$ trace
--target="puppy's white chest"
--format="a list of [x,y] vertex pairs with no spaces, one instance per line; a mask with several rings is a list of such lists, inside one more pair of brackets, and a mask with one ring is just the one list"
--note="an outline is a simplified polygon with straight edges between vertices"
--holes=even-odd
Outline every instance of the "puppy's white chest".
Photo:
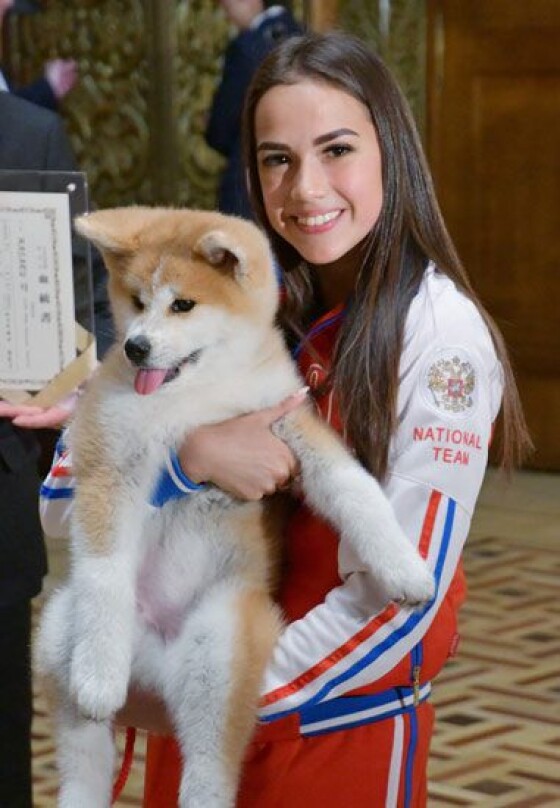
[[187,611],[200,594],[218,580],[235,574],[235,550],[228,541],[227,535],[216,535],[218,508],[214,515],[206,509],[204,513],[193,503],[185,505],[162,509],[151,514],[144,526],[145,553],[140,569],[137,584],[137,607],[145,622],[167,637],[176,636]]

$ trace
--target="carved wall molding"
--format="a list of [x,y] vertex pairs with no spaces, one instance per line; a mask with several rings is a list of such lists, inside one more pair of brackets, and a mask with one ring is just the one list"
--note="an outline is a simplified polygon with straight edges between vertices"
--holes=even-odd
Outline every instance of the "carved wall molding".
[[150,134],[148,108],[150,81],[148,41],[146,34],[146,8],[142,0],[65,0],[65,2],[51,2],[41,15],[11,19],[10,58],[12,73],[19,82],[25,82],[39,74],[46,59],[57,56],[77,59],[79,66],[80,84],[66,99],[61,109],[79,165],[87,172],[96,201],[102,204],[148,200],[152,194],[150,171]]
[[220,72],[222,54],[230,31],[225,19],[214,0],[51,0],[41,15],[11,18],[9,36],[9,61],[13,78],[22,83],[38,75],[45,60],[57,56],[78,60],[81,81],[60,107],[79,165],[87,172],[95,204],[102,206],[137,203],[189,205],[195,207],[212,207],[222,158],[206,146],[203,137],[204,117]]
[[306,21],[313,30],[322,31],[327,31],[332,28],[337,26],[337,20],[339,8],[339,0],[308,0],[308,13]]
[[338,0],[339,4],[338,22],[341,27],[356,34],[373,46],[393,71],[410,104],[420,131],[424,132],[425,120],[426,88],[426,5],[425,0]]

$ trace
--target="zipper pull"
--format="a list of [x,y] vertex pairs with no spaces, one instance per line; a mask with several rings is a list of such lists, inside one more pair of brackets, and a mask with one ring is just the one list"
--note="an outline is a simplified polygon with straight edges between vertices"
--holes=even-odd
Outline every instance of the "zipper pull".
[[418,706],[420,699],[420,673],[421,669],[420,665],[414,665],[412,671],[412,676],[413,698],[413,706],[416,707]]

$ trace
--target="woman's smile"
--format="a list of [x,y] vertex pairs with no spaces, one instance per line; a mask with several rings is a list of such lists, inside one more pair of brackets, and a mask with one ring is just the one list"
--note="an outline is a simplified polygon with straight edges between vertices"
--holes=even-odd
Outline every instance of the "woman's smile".
[[383,198],[381,158],[376,131],[367,108],[352,96],[323,82],[307,79],[292,85],[277,85],[264,94],[256,108],[255,125],[259,174],[266,214],[275,231],[292,245],[309,264],[334,266],[370,233],[380,214]]
[[298,226],[307,233],[322,233],[334,228],[343,213],[341,209],[328,211],[324,213],[312,213],[293,216]]

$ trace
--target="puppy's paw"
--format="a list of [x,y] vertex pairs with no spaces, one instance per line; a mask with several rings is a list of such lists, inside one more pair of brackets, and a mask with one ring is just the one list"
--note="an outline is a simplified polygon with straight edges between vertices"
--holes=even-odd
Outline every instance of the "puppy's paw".
[[128,676],[123,676],[121,671],[117,671],[114,666],[103,665],[103,654],[94,662],[89,653],[85,654],[77,647],[73,656],[70,669],[70,690],[71,696],[79,710],[83,715],[96,721],[102,721],[110,718],[125,704],[128,688]]
[[401,604],[416,608],[422,608],[434,599],[436,592],[435,580],[432,572],[421,558],[419,565],[414,565],[415,569],[411,568],[404,578],[401,587],[402,595],[394,599]]
[[436,590],[434,577],[432,572],[426,563],[411,546],[412,553],[408,552],[400,555],[400,558],[394,560],[394,566],[384,575],[379,576],[380,582],[387,599],[412,608],[421,608],[431,601],[435,596]]

